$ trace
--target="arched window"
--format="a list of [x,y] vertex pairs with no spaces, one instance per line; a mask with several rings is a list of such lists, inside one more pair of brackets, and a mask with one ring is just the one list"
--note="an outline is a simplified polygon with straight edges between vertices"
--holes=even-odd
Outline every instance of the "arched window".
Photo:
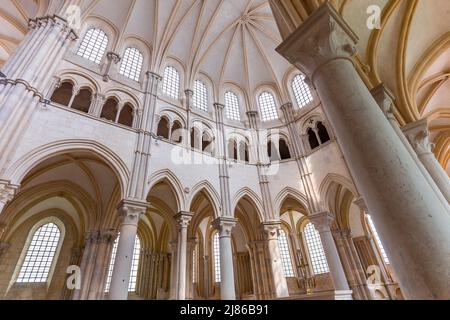
[[202,151],[208,153],[212,155],[213,151],[213,136],[211,135],[206,131],[205,131],[202,136]]
[[268,144],[267,145],[267,151],[270,161],[280,161],[280,157],[277,147],[273,141],[269,140]]
[[316,134],[312,128],[309,128],[307,133],[308,135],[308,139],[310,146],[311,150],[313,150],[319,147],[320,145],[320,144],[316,135]]
[[292,87],[298,106],[301,108],[308,105],[309,104],[313,101],[313,97],[310,89],[308,85],[306,84],[304,75],[298,74],[300,75],[295,76],[292,82]]
[[180,85],[180,76],[178,72],[174,67],[169,66],[165,68],[164,76],[162,88],[163,93],[170,97],[174,99],[178,99],[179,97]]
[[220,283],[221,281],[221,274],[220,255],[220,254],[219,234],[216,232],[213,237],[213,248],[214,266],[215,283]]
[[141,52],[137,49],[132,47],[128,47],[125,51],[124,55],[119,72],[121,74],[128,78],[133,80],[139,82],[140,77],[142,68],[143,60],[143,56]]
[[375,225],[370,215],[366,215],[369,226],[374,236],[375,240],[376,243],[380,251],[385,264],[390,264],[390,262],[385,250],[378,233],[375,227]]
[[71,106],[71,108],[85,113],[88,113],[91,105],[92,99],[92,93],[90,89],[88,88],[82,88],[78,93],[73,102]]
[[121,109],[118,121],[118,123],[126,126],[131,127],[133,126],[134,114],[134,110],[133,108],[129,103],[125,104],[123,108]]
[[232,139],[230,139],[228,143],[228,157],[229,159],[233,159],[237,161],[238,159],[238,155],[237,144],[236,140]]
[[318,133],[320,140],[321,144],[323,144],[329,141],[330,141],[330,137],[328,132],[326,128],[323,124],[322,122],[318,122],[317,125]]
[[108,38],[105,32],[99,29],[91,28],[86,33],[79,48],[78,47],[77,55],[89,60],[97,64],[100,64],[106,50],[108,43]]
[[247,143],[242,141],[239,146],[239,152],[240,160],[245,162],[246,163],[250,162],[249,161],[249,150],[248,145]]
[[201,150],[200,144],[201,138],[201,134],[199,129],[195,127],[194,126],[191,130],[191,148],[199,150]]
[[328,273],[329,269],[328,265],[321,240],[320,235],[312,223],[308,223],[304,229],[304,235],[310,258],[310,260],[313,270],[314,274],[318,275],[321,274]]
[[288,240],[286,234],[284,230],[280,230],[279,232],[278,239],[278,243],[282,262],[284,274],[285,277],[295,277],[289,248]]
[[287,143],[284,139],[280,139],[279,142],[279,148],[280,156],[281,160],[284,160],[291,159],[291,154]]
[[178,121],[174,121],[172,128],[171,134],[171,138],[172,142],[178,143],[182,143],[183,139],[183,129],[182,124]]
[[[134,245],[132,263],[132,267],[130,275],[130,279],[128,291],[131,292],[135,292],[136,290],[137,277],[138,273],[140,255],[141,245],[140,240],[138,236],[136,236]],[[106,284],[105,292],[109,292],[112,278],[117,250],[120,237],[120,233],[114,243],[112,252],[110,262]]]
[[204,111],[208,111],[208,94],[206,85],[201,81],[200,80],[196,80],[194,84],[193,104],[196,108]]
[[51,270],[54,262],[54,258],[57,251],[61,236],[61,232],[57,225],[53,223],[48,223],[38,228],[34,233],[26,253],[24,261],[21,267],[17,281],[19,283],[43,283],[47,282]]
[[118,101],[114,98],[109,98],[104,105],[101,114],[101,118],[103,118],[107,120],[115,122],[117,117],[118,109]]
[[275,120],[277,120],[279,117],[277,112],[276,105],[274,97],[271,93],[267,92],[263,92],[259,97],[259,108],[261,113],[261,117],[264,122]]
[[159,122],[157,132],[157,136],[165,139],[169,139],[169,130],[170,130],[169,126],[169,122],[166,117],[162,117]]
[[225,102],[227,118],[231,120],[241,121],[240,113],[240,109],[239,102],[237,95],[232,92],[229,91],[225,93]]
[[73,84],[70,82],[63,82],[53,93],[51,99],[51,101],[64,106],[68,106],[71,100],[71,98],[73,94]]
[[131,292],[136,292],[137,284],[137,280],[139,265],[140,256],[141,246],[140,240],[138,236],[136,236],[134,248],[133,253],[132,265],[130,277],[129,287],[128,291]]

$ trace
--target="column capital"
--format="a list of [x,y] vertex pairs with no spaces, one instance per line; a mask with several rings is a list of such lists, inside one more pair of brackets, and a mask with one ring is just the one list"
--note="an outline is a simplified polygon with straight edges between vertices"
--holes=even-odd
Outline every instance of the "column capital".
[[188,212],[182,211],[175,215],[174,217],[178,224],[179,228],[187,228],[189,225],[194,215],[192,212]]
[[10,181],[4,180],[0,180],[0,203],[2,203],[5,205],[13,199],[14,197],[18,192],[20,187],[18,185],[14,185],[9,182]]
[[216,109],[221,111],[224,110],[225,106],[225,105],[221,103],[217,103],[217,102],[213,104]]
[[121,61],[121,59],[119,55],[119,54],[112,52],[108,52],[107,55],[108,60],[112,61],[115,65],[116,64]]
[[148,71],[145,73],[148,78],[151,78],[155,80],[160,81],[162,80],[162,76],[160,76],[160,75],[156,73],[151,71]]
[[271,222],[266,222],[262,223],[262,228],[266,238],[266,240],[277,240],[278,238],[278,233],[281,228],[281,222],[279,221],[275,221]]
[[377,103],[380,107],[383,112],[386,116],[386,117],[395,119],[394,114],[393,116],[394,108],[394,102],[395,98],[391,91],[388,89],[384,83],[382,83],[370,91],[372,92],[371,93]]
[[293,109],[293,105],[292,102],[289,102],[282,104],[280,108],[283,110],[291,110]]
[[140,219],[142,215],[144,215],[148,207],[148,204],[144,202],[133,200],[122,200],[118,206],[118,210],[119,214],[123,219],[123,224],[138,225]]
[[315,228],[320,232],[330,232],[331,230],[331,226],[335,219],[335,215],[329,212],[324,211],[326,212],[322,212],[311,214],[313,215],[308,216],[309,221],[314,224]]
[[232,230],[236,225],[238,221],[237,219],[230,217],[220,217],[218,218],[212,222],[212,226],[219,231],[219,237],[231,237],[231,234]]
[[193,97],[194,93],[194,91],[190,89],[186,89],[184,92],[186,96]]
[[301,70],[305,71],[310,78],[314,81],[314,73],[323,65],[333,60],[340,59],[347,59],[352,61],[353,56],[357,53],[356,45],[358,41],[358,37],[351,29],[344,20],[329,2],[325,2],[322,6],[306,19],[304,23],[279,46],[276,50],[290,62],[296,66]]
[[107,229],[105,230],[100,230],[99,233],[99,242],[106,243],[112,243],[116,240],[118,236],[118,232],[116,230],[112,229]]
[[434,149],[435,145],[431,143],[429,139],[428,121],[427,119],[424,119],[411,123],[410,123],[402,128],[402,130],[409,141],[419,156],[426,154],[432,154]]
[[362,197],[360,197],[355,200],[352,202],[356,205],[367,214],[369,212],[368,209],[368,208],[365,201]]

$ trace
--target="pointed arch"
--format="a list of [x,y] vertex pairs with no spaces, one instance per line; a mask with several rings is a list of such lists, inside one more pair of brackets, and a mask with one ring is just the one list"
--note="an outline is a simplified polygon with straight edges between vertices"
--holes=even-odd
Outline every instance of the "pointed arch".
[[191,208],[192,203],[196,197],[199,193],[204,192],[205,196],[209,199],[213,207],[214,211],[214,218],[219,218],[221,210],[220,199],[220,195],[209,181],[204,180],[198,183],[192,188],[190,192],[190,196],[187,202],[187,208]]
[[173,192],[175,196],[177,203],[177,207],[178,211],[187,211],[185,193],[182,183],[180,181],[172,171],[168,169],[164,169],[156,172],[147,180],[148,182],[146,193],[148,195],[155,185],[159,184],[157,183],[165,182],[169,185]]
[[14,162],[14,165],[7,169],[4,176],[10,179],[12,184],[19,185],[28,172],[40,163],[55,156],[67,153],[80,151],[83,152],[92,152],[108,164],[115,174],[120,184],[121,194],[125,196],[130,176],[130,171],[122,158],[109,148],[98,142],[90,140],[76,140],[62,140],[43,145],[26,154]]
[[264,212],[264,207],[261,199],[260,198],[254,191],[247,187],[243,187],[245,188],[240,189],[235,195],[233,199],[231,209],[232,207],[232,214],[234,215],[238,204],[242,199],[246,197],[251,200],[254,204],[260,221],[263,222],[265,221]]
[[279,211],[281,211],[283,204],[289,197],[292,198],[297,201],[307,210],[308,210],[308,202],[306,196],[300,192],[291,187],[287,187],[278,193],[274,200],[275,208],[277,211],[275,212],[282,213]]

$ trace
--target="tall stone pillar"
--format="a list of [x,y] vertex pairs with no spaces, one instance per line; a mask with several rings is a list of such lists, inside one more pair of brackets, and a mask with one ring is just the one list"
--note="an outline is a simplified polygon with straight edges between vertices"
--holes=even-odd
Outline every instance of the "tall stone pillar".
[[49,16],[29,21],[29,32],[14,54],[9,58],[3,70],[7,78],[0,80],[0,137],[0,177],[1,177],[15,149],[39,104],[44,102],[46,90],[56,69],[70,45],[77,37],[65,20],[57,16]]
[[138,137],[135,149],[135,159],[134,157],[130,186],[128,192],[129,198],[146,200],[145,188],[146,180],[151,156],[152,134],[154,126],[154,121],[156,106],[158,95],[158,90],[159,84],[162,78],[158,75],[152,72],[147,72],[146,75],[147,79],[143,112],[139,126],[138,133]]
[[232,217],[234,212],[231,212],[231,200],[229,182],[229,174],[227,162],[227,139],[224,124],[224,112],[225,106],[222,104],[216,103],[214,104],[215,110],[217,129],[217,141],[216,139],[217,147],[217,157],[219,160],[219,175],[220,185],[221,199],[222,215],[228,217]]
[[433,152],[434,145],[429,140],[428,120],[424,119],[407,125],[402,129],[418,156],[420,160],[429,173],[436,184],[448,202],[450,202],[450,179],[447,173],[438,161]]
[[333,215],[327,212],[320,213],[317,213],[308,217],[318,231],[320,235],[322,243],[329,267],[337,295],[344,299],[352,299],[352,292],[349,287],[348,281],[347,281],[342,263],[340,259],[334,239],[331,230],[331,226],[335,218]]
[[181,212],[174,217],[177,221],[179,229],[178,236],[178,248],[177,267],[178,271],[177,274],[178,278],[177,285],[178,283],[176,298],[178,300],[186,300],[187,282],[187,231],[190,221],[192,220],[193,214],[189,212]]
[[128,296],[128,290],[132,264],[135,241],[137,233],[138,225],[141,216],[146,213],[147,205],[148,204],[139,202],[127,200],[123,200],[118,209],[123,220],[120,229],[120,236],[117,249],[111,283],[109,297],[110,300],[127,300]]
[[226,217],[220,217],[213,222],[213,226],[219,231],[220,262],[221,270],[221,300],[236,300],[235,283],[233,265],[233,257],[231,237],[232,229],[236,226],[237,220],[232,218]]
[[306,20],[277,50],[292,63],[306,72],[316,88],[324,106],[324,110],[333,127],[358,189],[366,201],[391,260],[393,267],[407,298],[414,299],[450,299],[450,282],[441,280],[450,277],[450,257],[449,253],[450,233],[450,217],[444,206],[420,170],[406,148],[385,117],[357,72],[352,59],[356,52],[357,37],[329,3],[325,3]]
[[109,263],[107,258],[109,249],[113,246],[118,234],[115,230],[101,230],[98,234],[97,243],[98,241],[97,251],[95,259],[95,268],[93,268],[92,277],[88,296],[88,300],[99,300],[103,297],[105,281],[108,273]]
[[309,169],[305,156],[306,152],[302,141],[298,126],[295,120],[293,107],[292,103],[287,103],[281,106],[281,107],[287,126],[292,142],[292,150],[298,166],[301,177],[302,183],[305,193],[307,197],[309,209],[311,213],[318,212],[320,211],[320,205],[314,190],[314,185],[313,185],[311,172]]
[[[372,90],[371,92],[373,96],[377,103],[380,107],[387,119],[412,157],[416,163],[419,169],[427,180],[430,185],[433,189],[438,197],[440,198],[443,205],[447,207],[447,211],[450,212],[449,198],[444,196],[445,191],[445,184],[444,187],[444,191],[442,191],[430,174],[429,172],[422,162],[415,150],[411,144],[412,142],[409,141],[400,127],[398,123],[394,114],[394,98],[392,93],[386,88],[384,84],[382,84]],[[414,137],[411,137],[414,141]]]
[[283,271],[283,266],[280,253],[278,240],[278,236],[280,228],[280,222],[273,223],[269,222],[267,223],[263,223],[263,228],[265,235],[267,243],[268,250],[270,258],[270,264],[271,272],[275,293],[276,298],[282,298],[289,297],[289,292],[287,283],[286,278]]

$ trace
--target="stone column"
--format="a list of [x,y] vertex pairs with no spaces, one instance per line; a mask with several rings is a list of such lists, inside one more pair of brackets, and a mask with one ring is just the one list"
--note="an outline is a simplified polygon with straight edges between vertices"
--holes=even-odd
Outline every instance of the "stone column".
[[367,286],[366,276],[354,247],[350,230],[343,230],[340,229],[331,231],[335,240],[336,245],[350,288],[353,292],[355,300],[370,300],[371,298],[370,291]]
[[97,252],[95,260],[95,267],[93,271],[88,297],[89,300],[97,300],[101,299],[104,293],[104,281],[107,276],[110,261],[107,259],[108,255],[108,249],[113,245],[116,238],[118,234],[115,230],[103,230],[98,233],[97,243],[98,242]]
[[185,134],[183,137],[183,143],[190,151],[191,145],[191,131],[190,131],[192,127],[191,116],[191,112],[193,104],[193,97],[194,93],[193,90],[188,89],[186,90],[185,91],[185,95],[186,101],[185,99],[186,115],[186,123]]
[[233,257],[231,237],[232,229],[236,226],[237,220],[233,218],[225,217],[220,217],[213,222],[213,226],[219,231],[220,262],[221,270],[221,300],[236,300],[235,283],[233,265]]
[[312,213],[320,211],[320,205],[314,190],[314,186],[312,180],[312,175],[307,163],[305,156],[306,152],[303,144],[302,139],[297,123],[295,122],[294,111],[292,103],[287,103],[283,105],[282,104],[281,109],[283,113],[291,139],[293,148],[292,147],[292,151],[297,163],[301,177],[302,183],[307,197],[309,209]]
[[120,234],[111,282],[109,298],[111,300],[127,300],[129,283],[131,271],[134,248],[138,225],[140,218],[146,212],[147,204],[141,202],[125,200],[118,206],[119,213],[122,217],[123,220],[120,229]]
[[221,199],[222,215],[230,218],[234,214],[231,210],[231,200],[229,182],[229,174],[227,162],[227,140],[224,123],[224,111],[225,107],[223,104],[215,103],[214,105],[216,118],[217,132],[216,147],[217,145],[217,157],[219,160],[219,175],[220,185]]
[[19,190],[19,186],[13,185],[8,182],[8,181],[0,179],[0,216],[3,211],[3,210],[6,206],[14,197],[18,191]]
[[366,201],[369,209],[373,214],[373,219],[384,242],[395,272],[408,299],[450,299],[450,281],[442,281],[443,277],[450,278],[450,257],[449,253],[450,233],[450,217],[445,207],[415,163],[408,151],[383,114],[356,70],[352,58],[356,53],[357,37],[331,5],[327,2],[309,17],[277,50],[292,63],[306,72],[316,88],[324,106],[324,111],[333,127],[357,187]]
[[323,212],[321,213],[317,213],[308,217],[309,219],[314,225],[320,235],[322,243],[334,285],[336,291],[340,294],[342,294],[351,300],[352,291],[350,290],[348,282],[346,278],[342,263],[340,259],[334,239],[331,230],[331,226],[335,218],[333,215],[328,212]]
[[171,241],[169,244],[171,252],[170,255],[170,288],[170,299],[175,300],[177,295],[178,285],[178,251],[178,241]]
[[430,185],[433,189],[438,197],[440,198],[443,205],[447,207],[447,211],[450,212],[450,207],[448,197],[446,198],[443,193],[445,192],[440,189],[420,159],[418,155],[400,127],[398,123],[394,114],[394,98],[392,93],[386,88],[384,84],[382,84],[372,90],[371,92],[374,98],[389,122],[401,140],[416,163],[419,169],[427,180]]
[[73,300],[86,300],[87,298],[89,288],[91,279],[91,273],[90,273],[93,262],[92,260],[95,250],[94,251],[95,234],[92,232],[86,232],[85,236],[83,248],[82,255],[80,263],[81,277],[81,287],[79,290],[75,290],[72,297]]
[[152,72],[146,72],[147,79],[144,106],[141,120],[139,124],[138,137],[135,149],[135,154],[132,171],[130,186],[128,192],[129,198],[140,199],[146,199],[145,188],[146,181],[151,155],[152,135],[154,124],[154,119],[157,100],[159,84],[162,78],[158,75]]
[[282,298],[289,297],[289,292],[287,283],[286,278],[284,274],[282,261],[280,252],[279,250],[278,235],[280,228],[280,222],[268,222],[263,224],[263,228],[265,235],[267,243],[268,250],[270,258],[270,264],[272,279],[275,291],[276,298]]
[[429,140],[428,120],[424,119],[407,125],[402,129],[418,156],[421,162],[427,170],[447,201],[450,202],[450,179],[447,173],[437,160],[433,152],[434,145]]
[[264,215],[267,220],[278,220],[279,216],[279,213],[274,211],[273,202],[270,190],[270,183],[268,178],[269,174],[273,174],[269,159],[263,153],[262,141],[263,139],[260,135],[258,124],[258,112],[252,111],[247,113],[249,123],[251,139],[251,145],[253,145],[253,152],[256,156],[256,164],[258,175],[264,210]]
[[29,31],[25,39],[10,58],[3,69],[8,79],[2,79],[0,86],[0,137],[0,178],[4,172],[10,159],[15,151],[16,147],[29,124],[30,120],[40,103],[44,102],[45,98],[44,94],[56,69],[70,45],[77,37],[65,20],[57,16],[49,16],[29,21]]
[[193,217],[193,213],[187,212],[181,212],[174,217],[177,221],[179,229],[178,232],[178,248],[177,265],[178,273],[177,271],[178,278],[177,282],[178,284],[176,298],[178,300],[186,300],[186,293],[187,265],[187,231],[189,224]]
[[121,60],[120,56],[117,54],[113,52],[108,52],[107,55],[107,62],[103,76],[103,80],[104,82],[108,82],[110,79],[111,68],[115,65],[119,63]]

